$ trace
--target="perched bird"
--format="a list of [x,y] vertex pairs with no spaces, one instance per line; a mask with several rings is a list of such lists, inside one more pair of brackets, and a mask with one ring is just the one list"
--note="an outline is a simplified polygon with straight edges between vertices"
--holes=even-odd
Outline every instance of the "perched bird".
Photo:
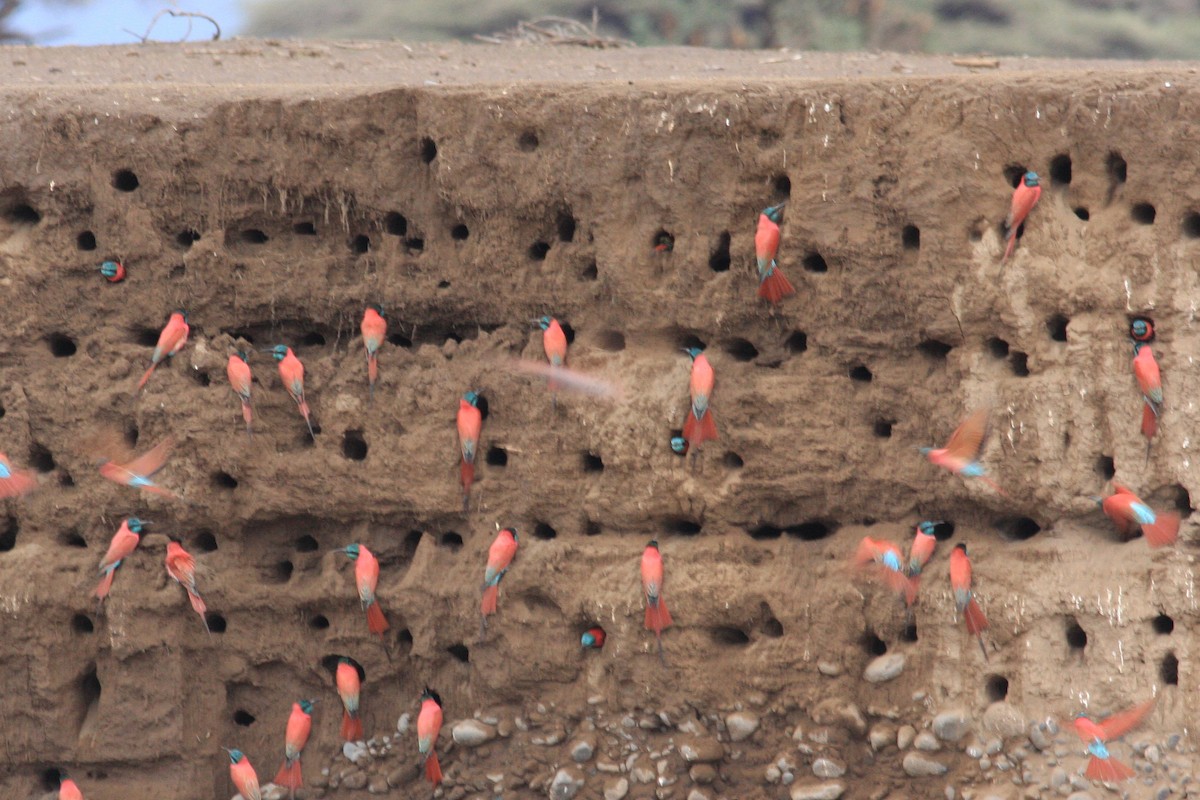
[[69,778],[65,770],[59,770],[60,785],[59,789],[58,800],[84,800],[81,791],[73,780]]
[[178,540],[172,539],[168,544],[166,553],[165,564],[168,575],[185,589],[193,609],[199,615],[207,630],[208,626],[206,615],[206,604],[197,591],[195,581],[195,562],[193,556],[186,551]]
[[1132,708],[1112,715],[1099,722],[1094,721],[1080,713],[1074,721],[1074,725],[1079,736],[1088,745],[1089,761],[1085,774],[1088,779],[1096,781],[1117,783],[1131,778],[1135,775],[1134,770],[1125,764],[1111,757],[1105,743],[1120,738],[1138,725],[1153,708],[1155,701],[1151,699]]
[[[568,347],[565,333],[557,319],[548,316],[544,316],[535,322],[543,332],[543,348],[550,365],[555,370],[564,367]],[[552,399],[552,407],[556,407],[556,393],[560,384],[551,377],[548,383]]]
[[479,397],[477,392],[469,391],[461,398],[457,416],[457,428],[461,454],[460,479],[464,494],[463,507],[464,512],[468,509],[470,488],[474,480],[475,470],[475,461],[482,423],[482,415],[477,405]]
[[126,270],[122,263],[118,261],[105,261],[100,266],[99,271],[109,283],[115,283],[123,281],[126,276]]
[[369,631],[374,634],[382,634],[388,630],[389,626],[375,595],[379,572],[379,564],[373,553],[364,545],[352,544],[338,551],[355,561],[355,580],[360,600],[366,613]]
[[359,712],[360,688],[360,679],[358,671],[354,664],[347,658],[341,657],[338,661],[336,673],[336,686],[344,707],[344,712],[341,727],[341,735],[344,741],[360,741],[364,739],[363,727]]
[[1160,369],[1150,345],[1140,342],[1135,342],[1134,347],[1133,371],[1144,399],[1142,417],[1141,432],[1147,440],[1147,463],[1149,459],[1152,440],[1156,433],[1163,400]]
[[504,528],[498,532],[489,550],[482,591],[481,611],[483,618],[483,626],[486,627],[487,617],[497,612],[497,603],[500,583],[506,573],[518,549],[518,536],[515,528]]
[[285,741],[285,759],[274,780],[274,784],[288,789],[289,797],[294,799],[296,791],[303,786],[301,762],[301,754],[309,738],[312,725],[311,715],[314,700],[301,700],[294,703],[286,726]]
[[29,493],[36,488],[36,478],[34,472],[14,468],[5,453],[0,453],[0,500],[16,497]]
[[1139,526],[1149,546],[1155,548],[1172,544],[1176,541],[1180,524],[1180,514],[1176,512],[1155,512],[1128,488],[1120,484],[1113,482],[1114,493],[1106,498],[1092,497],[1116,526],[1123,539],[1127,540],[1136,536]]
[[653,249],[655,253],[662,254],[673,252],[674,238],[668,233],[661,231],[655,235]]
[[382,307],[378,305],[368,305],[364,312],[360,328],[367,355],[369,386],[369,392],[372,397],[378,375],[377,354],[386,336],[387,326]]
[[282,382],[286,390],[296,403],[300,412],[305,420],[311,437],[315,442],[315,434],[311,423],[310,410],[304,395],[304,366],[287,345],[280,344],[269,350],[278,363],[278,371]]
[[938,449],[923,447],[919,450],[927,456],[930,462],[963,477],[977,477],[1002,495],[1006,494],[992,479],[987,476],[983,466],[977,460],[988,434],[990,410],[980,408],[967,417],[952,434],[946,446]]
[[419,753],[424,757],[425,775],[435,789],[444,780],[435,748],[443,719],[442,702],[440,696],[433,690],[426,688],[421,696],[421,705],[417,722],[418,745]]
[[1130,328],[1129,332],[1132,339],[1136,342],[1151,343],[1155,337],[1155,332],[1153,322],[1144,318],[1136,318],[1130,324]]
[[952,589],[954,594],[957,613],[963,615],[966,627],[969,633],[976,636],[986,661],[988,656],[981,632],[988,628],[988,622],[974,596],[972,588],[972,568],[965,543],[958,543],[951,552],[949,570]]
[[240,351],[229,356],[227,366],[227,376],[233,390],[241,402],[242,414],[246,427],[246,433],[252,437],[252,415],[251,396],[252,374],[248,364],[247,355]]
[[923,521],[917,525],[913,541],[910,546],[909,557],[907,568],[907,572],[910,577],[918,577],[931,558],[935,549],[937,540],[935,536],[935,532],[937,523],[929,521]]
[[662,631],[673,624],[673,620],[662,595],[664,573],[662,557],[656,540],[651,540],[644,550],[641,561],[641,581],[646,604],[644,619],[644,627],[655,632],[660,659],[665,666],[665,655],[661,637]]
[[718,435],[716,425],[709,404],[714,384],[714,374],[707,358],[699,348],[693,347],[683,349],[692,359],[692,366],[690,378],[690,390],[691,404],[682,431],[684,438],[693,452],[705,441],[718,439]]
[[603,647],[606,638],[606,634],[602,627],[597,626],[589,629],[581,635],[581,648],[590,648],[599,649]]
[[1039,183],[1039,177],[1036,172],[1028,171],[1023,176],[1013,193],[1010,210],[1005,220],[1005,230],[1008,243],[1001,263],[1007,260],[1015,247],[1018,230],[1040,198],[1041,190]]
[[230,762],[230,777],[243,800],[262,800],[257,774],[246,756],[238,749],[223,748],[229,754]]
[[894,543],[863,536],[854,556],[854,564],[861,569],[869,569],[873,577],[900,595],[907,605],[911,605],[915,598],[916,585],[910,578],[905,569],[899,548]]
[[673,453],[679,456],[684,456],[687,454],[689,447],[687,440],[681,436],[672,436],[668,442]]
[[187,315],[185,311],[177,311],[172,313],[167,323],[161,332],[156,346],[152,355],[152,363],[138,383],[135,392],[135,396],[140,392],[152,374],[157,365],[166,358],[171,357],[179,352],[186,344],[189,331],[189,326],[187,322]]
[[775,260],[781,237],[779,223],[782,218],[784,204],[764,208],[759,217],[755,240],[755,249],[759,283],[757,294],[759,298],[765,299],[774,304],[778,304],[782,299],[795,293],[794,288],[780,270]]
[[137,547],[140,541],[140,536],[146,523],[135,517],[131,517],[123,521],[120,527],[111,540],[109,547],[99,566],[100,581],[95,591],[95,596],[102,602],[108,594],[112,586],[116,570],[123,562]]
[[142,455],[124,464],[119,464],[111,460],[102,462],[99,467],[100,474],[114,482],[168,497],[178,499],[174,493],[156,484],[151,479],[165,464],[175,441],[169,436]]

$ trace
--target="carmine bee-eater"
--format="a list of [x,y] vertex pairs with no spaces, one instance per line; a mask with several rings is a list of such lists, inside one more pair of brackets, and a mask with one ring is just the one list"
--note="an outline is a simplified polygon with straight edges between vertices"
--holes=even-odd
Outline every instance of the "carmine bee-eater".
[[1143,401],[1141,432],[1147,440],[1147,450],[1146,459],[1149,460],[1152,440],[1156,433],[1163,400],[1160,369],[1149,344],[1134,341],[1134,358],[1132,364],[1135,377],[1143,396]]
[[101,475],[114,482],[168,497],[178,499],[174,493],[156,484],[151,477],[164,467],[174,443],[172,438],[169,436],[144,454],[124,464],[119,464],[113,461],[105,461],[100,464],[99,469]]
[[898,594],[907,605],[911,605],[915,598],[916,585],[909,577],[903,564],[900,549],[893,543],[864,536],[856,550],[853,562],[859,569],[867,569],[874,578]]
[[469,391],[461,398],[457,415],[457,428],[461,454],[460,481],[464,492],[463,507],[464,512],[468,509],[470,488],[474,480],[475,470],[475,461],[482,423],[482,414],[477,405],[479,397],[477,392]]
[[362,605],[366,613],[369,631],[374,634],[382,634],[388,630],[389,626],[375,595],[379,572],[379,564],[377,559],[365,545],[351,544],[338,551],[355,561],[355,582]]
[[1180,524],[1180,515],[1175,512],[1155,512],[1128,488],[1115,482],[1113,484],[1114,493],[1106,498],[1092,497],[1116,526],[1121,537],[1126,540],[1134,537],[1140,528],[1149,546],[1155,548],[1170,545],[1176,541]]
[[597,626],[589,629],[581,636],[581,648],[585,649],[590,648],[598,649],[602,648],[606,639],[606,634],[602,627]]
[[336,673],[336,686],[344,707],[343,717],[341,727],[341,735],[344,741],[359,741],[364,738],[363,727],[359,712],[360,700],[360,679],[358,671],[354,664],[347,658],[341,657],[338,661]]
[[949,569],[951,585],[954,594],[957,613],[962,615],[969,633],[976,636],[986,661],[989,660],[986,647],[981,633],[988,628],[988,622],[977,602],[972,589],[972,568],[965,543],[958,543],[951,552]]
[[36,479],[33,472],[14,468],[6,455],[0,452],[0,500],[24,495],[36,489]]
[[781,237],[779,223],[782,218],[784,204],[764,208],[759,217],[755,240],[756,259],[759,282],[757,294],[759,298],[765,299],[774,304],[778,304],[782,299],[795,293],[793,287],[780,270],[776,262],[776,257]]
[[662,591],[664,576],[663,560],[656,540],[651,540],[644,550],[641,561],[641,579],[645,602],[644,627],[655,632],[660,659],[665,666],[665,655],[661,637],[662,631],[673,624],[673,620],[665,602]]
[[946,446],[938,449],[925,447],[920,448],[921,452],[927,456],[930,462],[963,477],[978,477],[1000,494],[1006,494],[992,479],[987,476],[984,468],[977,460],[986,439],[989,428],[990,409],[979,409],[967,417],[952,434]]
[[1085,775],[1089,780],[1116,783],[1132,778],[1135,774],[1132,768],[1111,757],[1105,743],[1119,738],[1137,726],[1153,708],[1156,700],[1152,699],[1132,708],[1112,715],[1097,723],[1081,713],[1076,717],[1074,724],[1077,733],[1088,746],[1089,760]]
[[246,756],[238,749],[223,748],[229,754],[230,762],[230,777],[243,800],[262,800],[257,774]]
[[435,789],[444,780],[436,750],[437,739],[443,722],[442,702],[439,695],[427,687],[421,695],[421,705],[417,722],[418,744],[419,752],[424,758],[425,775]]
[[1022,177],[1013,193],[1010,210],[1005,220],[1005,228],[1007,244],[1001,264],[1011,255],[1016,243],[1018,230],[1040,198],[1041,190],[1039,183],[1039,177],[1036,172],[1028,171]]
[[157,365],[165,359],[176,354],[183,348],[187,341],[189,330],[186,312],[182,311],[172,313],[167,323],[161,332],[156,346],[152,355],[152,362],[150,366],[140,379],[135,391],[135,396],[140,392],[152,374]]
[[367,359],[370,397],[372,397],[378,375],[377,355],[386,336],[387,326],[382,307],[378,305],[369,305],[365,310],[360,328],[366,351]]
[[308,427],[310,435],[315,443],[315,434],[312,427],[309,408],[304,395],[304,366],[288,346],[281,344],[269,350],[278,363],[278,371],[282,382],[286,390],[296,403]]
[[123,281],[126,276],[126,269],[120,261],[105,261],[100,266],[99,271],[109,283],[115,283]]
[[285,759],[274,780],[274,784],[288,789],[289,797],[294,799],[295,793],[303,786],[301,762],[301,754],[309,738],[312,725],[311,714],[314,700],[301,700],[294,703],[286,726],[285,741]]
[[252,374],[248,364],[247,355],[243,352],[237,352],[229,355],[227,366],[227,377],[234,392],[239,397],[247,434],[252,437],[252,413],[251,398]]
[[59,769],[60,784],[58,800],[83,800],[83,796],[80,790],[74,781],[69,778],[65,770]]
[[135,517],[124,520],[112,539],[109,547],[99,566],[100,581],[95,591],[95,596],[102,602],[108,594],[112,586],[116,570],[123,562],[138,546],[145,523]]
[[1130,328],[1129,333],[1134,342],[1151,343],[1155,337],[1155,332],[1153,322],[1144,318],[1136,318],[1130,324]]
[[690,377],[690,392],[691,404],[682,430],[683,438],[687,441],[690,450],[694,455],[698,447],[706,441],[719,438],[709,403],[714,384],[714,372],[707,358],[699,348],[692,347],[683,349],[692,359],[692,367]]
[[499,531],[490,547],[482,590],[481,611],[483,619],[482,627],[486,628],[488,616],[496,613],[500,583],[507,571],[518,549],[518,536],[515,528],[506,528]]
[[168,575],[185,589],[193,609],[199,615],[207,630],[208,626],[206,615],[206,604],[197,591],[195,581],[195,562],[193,556],[187,552],[177,540],[172,539],[168,544],[166,553],[165,564]]
[[[543,348],[550,366],[554,369],[562,369],[565,365],[568,344],[565,333],[557,319],[548,316],[544,316],[534,322],[543,332]],[[551,392],[552,402],[552,408],[556,408],[556,392],[560,386],[552,377],[548,382],[548,387]]]
[[935,549],[937,540],[935,534],[937,522],[923,521],[916,528],[913,541],[910,546],[907,573],[910,577],[919,577],[923,569],[931,559]]

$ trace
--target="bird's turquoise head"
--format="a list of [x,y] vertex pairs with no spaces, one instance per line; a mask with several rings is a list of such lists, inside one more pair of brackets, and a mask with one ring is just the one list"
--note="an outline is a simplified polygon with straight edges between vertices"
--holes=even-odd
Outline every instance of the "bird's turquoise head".
[[236,749],[223,748],[229,755],[231,764],[237,764],[244,758],[244,754],[240,750]]
[[552,318],[548,316],[543,316],[536,320],[535,319],[535,324],[543,331],[547,330],[550,326],[552,322]]
[[964,555],[968,555],[967,544],[959,542],[961,543],[956,544],[954,548],[956,550],[961,550]]
[[422,702],[431,698],[440,708],[442,705],[442,701],[439,694],[435,691],[428,687],[425,687],[420,698]]
[[353,666],[351,659],[345,656],[340,656],[336,662],[340,665],[345,664]]
[[670,445],[673,452],[679,455],[683,455],[686,453],[688,446],[686,439],[681,436],[673,436],[670,440]]
[[1104,498],[1097,496],[1089,496],[1089,499],[1097,504],[1097,505],[1102,506]]
[[1035,187],[1039,185],[1039,177],[1037,173],[1033,171],[1027,171],[1023,177],[1023,182],[1026,187]]
[[357,544],[352,544],[338,550],[355,561],[360,555],[360,546]]
[[129,530],[136,534],[142,534],[144,525],[148,524],[136,517],[127,518],[126,524]]
[[692,347],[687,348],[682,348],[683,352],[687,353],[693,360],[703,353],[702,348]]
[[1149,327],[1146,321],[1141,319],[1137,319],[1132,322],[1131,329],[1132,334],[1136,337],[1145,337],[1149,332]]
[[185,324],[188,322],[188,312],[183,309],[178,309],[174,312],[181,316]]
[[238,351],[234,354],[244,362],[248,363],[248,356],[246,352],[242,351]]
[[469,391],[463,395],[463,399],[468,403],[473,406],[477,406],[477,402],[479,398],[479,394],[474,391]]
[[106,278],[111,278],[116,277],[119,272],[119,266],[116,262],[106,261],[101,264],[100,271]]
[[918,524],[918,530],[922,533],[929,536],[934,536],[936,525],[937,523],[929,521],[924,521]]
[[277,361],[282,361],[287,355],[289,349],[287,345],[279,344],[270,349],[269,351]]
[[581,635],[581,646],[586,648],[595,646],[596,640],[594,635],[589,631]]
[[653,548],[657,550],[659,545],[656,539],[653,540],[652,540],[648,543],[648,547]]
[[384,317],[385,313],[382,305],[376,304],[368,304],[367,308],[368,308],[376,312],[380,317]]
[[510,527],[505,529],[509,532],[515,543],[520,541],[519,540],[517,529],[514,527]]
[[934,449],[930,447],[918,447],[919,451],[924,455],[928,455]]
[[784,207],[787,203],[782,203],[777,205],[768,207],[763,210],[762,214],[773,222],[777,224],[781,222]]
[[298,704],[303,713],[307,714],[311,714],[313,707],[314,701],[310,700],[299,700]]

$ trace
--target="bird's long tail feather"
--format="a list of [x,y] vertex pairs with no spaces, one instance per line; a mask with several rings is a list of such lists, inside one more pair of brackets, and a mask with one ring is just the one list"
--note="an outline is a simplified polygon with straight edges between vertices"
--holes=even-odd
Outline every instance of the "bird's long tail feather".
[[665,629],[673,624],[673,620],[663,597],[659,596],[655,603],[647,602],[645,611],[644,624],[646,628],[653,631],[658,635]]
[[707,410],[703,415],[702,419],[697,420],[693,412],[690,408],[682,430],[683,437],[689,443],[689,447],[694,450],[706,441],[718,439],[718,432],[711,409]]
[[252,418],[253,420],[252,406],[248,400],[242,399],[242,414],[246,427],[247,434],[253,437],[252,428]]
[[344,741],[359,741],[364,739],[363,727],[361,719],[357,714],[353,715],[348,711],[344,709],[341,727],[341,735]]
[[1012,228],[1009,232],[1008,237],[1008,243],[1004,254],[1001,260],[1001,264],[1004,264],[1011,255],[1013,251],[1017,239],[1016,228]]
[[490,615],[495,614],[497,610],[499,585],[490,585],[485,587],[482,594],[481,608],[481,612],[485,618]]
[[207,629],[206,610],[206,604],[199,594],[188,588],[187,593],[192,607],[205,623]]
[[1130,767],[1113,758],[1101,758],[1091,755],[1085,776],[1092,781],[1117,783],[1133,777],[1135,773]]
[[794,288],[776,265],[771,270],[769,274],[761,280],[757,293],[758,298],[767,300],[773,304],[777,304],[787,297],[796,293]]
[[974,635],[978,635],[988,628],[989,624],[983,612],[973,596],[968,602],[964,610],[964,619],[968,632]]
[[1154,524],[1142,525],[1142,532],[1150,547],[1160,547],[1172,544],[1176,541],[1180,524],[1180,514],[1173,512],[1168,513],[1158,513]]
[[312,426],[309,406],[305,400],[302,398],[297,400],[298,407],[300,412],[304,418],[311,437],[315,443],[315,434]]
[[103,601],[110,592],[115,576],[116,568],[103,575],[96,588],[95,595],[99,600]]
[[388,630],[389,624],[380,607],[378,602],[373,602],[365,608],[369,631],[373,634],[377,634],[381,635]]
[[280,768],[274,780],[274,783],[289,790],[289,796],[294,797],[295,792],[302,787],[302,769],[300,759],[292,761],[286,759]]
[[368,365],[369,387],[371,395],[373,396],[373,391],[377,380],[378,372],[377,358],[375,354],[368,353]]
[[467,496],[474,481],[475,472],[475,468],[473,463],[464,460],[461,462],[460,475],[460,480],[464,493],[464,509],[466,506],[467,500]]
[[140,393],[154,371],[158,363],[152,363],[142,376],[137,385],[134,394],[136,397]]
[[425,774],[432,786],[436,787],[443,781],[443,776],[438,758],[436,752],[431,751],[425,761]]
[[0,479],[0,499],[17,497],[33,490],[36,486],[36,481],[31,475],[21,472],[13,471],[8,479]]

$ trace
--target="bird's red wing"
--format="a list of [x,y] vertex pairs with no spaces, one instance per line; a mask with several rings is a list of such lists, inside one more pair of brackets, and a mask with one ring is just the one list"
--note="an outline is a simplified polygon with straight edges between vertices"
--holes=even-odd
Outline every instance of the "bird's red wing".
[[1112,484],[1114,492],[1114,494],[1119,494],[1134,495],[1134,493],[1127,487],[1114,481]]
[[990,409],[979,409],[967,417],[952,434],[945,448],[950,456],[967,461],[975,461],[988,434]]
[[1103,730],[1105,742],[1119,738],[1137,726],[1153,708],[1156,700],[1152,699],[1129,709],[1113,715],[1100,722],[1099,727]]
[[152,475],[162,468],[169,455],[174,443],[173,438],[169,436],[144,454],[121,466],[125,470],[134,475],[145,477]]

